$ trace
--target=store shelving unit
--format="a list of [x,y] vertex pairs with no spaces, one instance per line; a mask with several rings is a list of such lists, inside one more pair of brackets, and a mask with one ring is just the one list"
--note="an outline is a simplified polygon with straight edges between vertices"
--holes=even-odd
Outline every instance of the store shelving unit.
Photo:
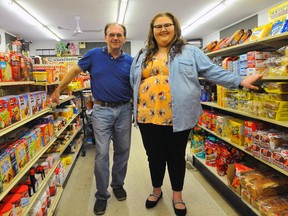
[[213,57],[222,56],[222,57],[242,54],[249,51],[254,50],[260,50],[271,51],[269,50],[275,51],[275,49],[277,49],[287,45],[288,43],[288,32],[284,32],[286,33],[278,34],[280,35],[269,36],[255,41],[247,42],[219,50],[213,52],[207,53],[207,56],[212,59]]
[[[195,167],[206,177],[208,181],[216,187],[219,191],[233,206],[236,209],[244,215],[260,215],[260,213],[256,210],[249,204],[242,200],[241,197],[229,188],[226,179],[218,175],[215,168],[206,165],[203,159],[199,158],[192,154],[192,162]],[[284,46],[288,45],[288,33],[278,34],[280,35],[270,36],[256,41],[249,42],[222,49],[214,52],[208,53],[207,56],[212,59],[213,58],[219,56],[223,57],[236,55],[243,54],[247,52],[256,50],[261,51],[274,51]],[[273,119],[265,118],[241,111],[233,109],[221,107],[214,102],[202,102],[201,104],[206,108],[217,109],[229,114],[235,115],[239,115],[246,118],[251,119],[256,119],[267,123],[286,128],[288,128],[288,121],[277,121]],[[199,126],[211,134],[241,150],[246,154],[271,167],[275,170],[287,176],[288,176],[288,173],[284,170],[276,166],[257,157],[255,157],[242,146],[237,145],[232,142],[228,138],[219,136],[215,133],[211,131],[206,128]],[[288,77],[269,77],[267,76],[262,78],[260,82],[271,81],[287,81]]]
[[[67,121],[66,125],[59,130],[52,138],[51,136],[49,143],[40,150],[24,167],[11,181],[7,186],[0,194],[0,201],[9,193],[11,189],[19,183],[29,170],[41,157],[45,156],[46,152],[54,143],[57,139],[74,120],[79,116],[81,111],[75,114]],[[12,124],[0,130],[0,137],[4,137],[12,132],[12,133],[26,124],[52,111],[58,104],[53,103],[51,104],[47,104],[47,108],[42,110],[34,115]],[[27,215],[30,210],[36,202],[39,197],[43,192],[47,186],[47,184],[52,175],[54,171],[60,164],[60,159],[54,163],[54,164],[39,187],[37,192],[30,199],[30,203],[23,210],[23,215]],[[35,83],[34,81],[25,81],[23,82],[0,82],[1,96],[5,96],[6,93],[10,94],[13,90],[14,86],[19,86],[17,89],[23,88],[29,92],[29,86],[33,85],[48,86],[44,84]],[[48,215],[53,215],[57,205],[63,192],[63,187],[58,186],[57,189],[57,194],[53,198],[53,200],[49,209]],[[59,159],[65,150],[79,132],[83,130],[81,125],[70,137],[62,148],[61,152],[59,154]],[[71,163],[70,168],[67,172],[71,172],[71,168],[76,161],[76,158],[80,151],[81,145],[78,150],[74,155],[72,165]],[[59,105],[68,101],[76,97],[72,95],[65,98],[60,101]],[[50,85],[56,85],[54,83]],[[6,87],[8,89],[6,92]],[[68,173],[65,174],[68,176]]]

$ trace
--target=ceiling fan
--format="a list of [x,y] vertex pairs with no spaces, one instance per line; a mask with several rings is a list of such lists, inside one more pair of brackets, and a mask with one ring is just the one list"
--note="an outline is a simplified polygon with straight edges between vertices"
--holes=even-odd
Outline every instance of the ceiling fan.
[[103,29],[91,30],[83,30],[80,28],[79,19],[80,21],[80,16],[75,16],[76,22],[76,28],[73,30],[74,29],[70,29],[58,26],[58,29],[64,30],[68,30],[73,32],[72,36],[77,36],[78,34],[82,34],[84,32],[101,32],[102,30]]

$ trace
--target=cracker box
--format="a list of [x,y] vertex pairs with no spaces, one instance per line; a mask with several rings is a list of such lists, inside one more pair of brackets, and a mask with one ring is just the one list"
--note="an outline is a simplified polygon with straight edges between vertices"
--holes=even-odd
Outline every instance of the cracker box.
[[49,127],[48,123],[43,124],[39,125],[39,127],[41,131],[42,142],[42,146],[46,146],[49,142],[50,140],[49,131]]
[[38,92],[34,92],[36,96],[36,102],[37,112],[41,111],[43,109],[42,100],[42,94],[39,90]]
[[27,140],[28,144],[28,151],[30,160],[33,159],[37,152],[36,151],[36,143],[35,134],[33,137],[33,133],[29,132],[31,133],[26,134],[23,138]]
[[15,175],[19,173],[18,165],[16,160],[16,156],[15,147],[14,149],[13,145],[10,145],[6,150],[7,153],[9,154],[12,167],[13,171]]
[[45,91],[41,91],[42,103],[42,108],[45,109],[47,108],[47,92]]
[[253,75],[256,74],[262,74],[264,72],[265,68],[260,68],[262,67],[259,68],[251,67],[246,69],[247,76]]
[[33,92],[29,93],[29,104],[30,114],[33,115],[37,113],[37,94]]
[[1,154],[0,159],[0,164],[2,179],[3,187],[4,191],[10,183],[14,177],[15,176],[10,159],[10,158],[9,154],[5,152],[6,153]]
[[30,133],[32,137],[35,142],[35,149],[36,153],[40,151],[42,148],[42,142],[41,131],[40,127],[37,127],[33,128],[30,132]]
[[11,121],[10,112],[8,106],[9,102],[7,98],[3,97],[0,97],[0,129],[2,129],[10,125],[11,125]]
[[20,114],[20,110],[19,97],[17,96],[8,96],[9,101],[8,108],[10,113],[11,121],[12,124],[17,122],[21,120]]
[[247,59],[250,60],[259,60],[264,59],[264,60],[268,58],[272,57],[272,53],[270,52],[253,51],[252,51],[248,52],[247,53]]
[[247,60],[247,68],[264,68],[266,67],[265,62],[265,60]]
[[22,120],[28,117],[29,116],[31,116],[29,105],[29,94],[25,93],[23,94],[18,95],[19,97],[20,113],[21,120]]
[[54,124],[53,115],[48,115],[46,116],[38,119],[41,125],[42,124],[48,124],[49,131],[49,135],[51,139],[55,134],[54,128]]
[[25,139],[18,139],[14,144],[16,159],[18,166],[19,171],[22,171],[25,166],[29,161],[28,143],[29,142]]
[[229,123],[229,119],[232,118],[231,116],[219,115],[217,117],[216,130],[217,131],[215,131],[217,135],[225,137],[229,136],[228,135],[228,129]]

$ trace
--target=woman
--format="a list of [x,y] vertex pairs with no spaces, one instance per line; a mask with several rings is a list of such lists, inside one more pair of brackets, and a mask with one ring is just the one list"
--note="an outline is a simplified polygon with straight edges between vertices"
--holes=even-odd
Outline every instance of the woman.
[[170,13],[158,13],[152,20],[150,24],[146,47],[140,51],[133,61],[130,72],[130,80],[134,93],[134,113],[135,123],[139,125],[140,130],[145,150],[148,157],[149,166],[153,189],[153,193],[149,195],[146,201],[146,208],[152,208],[156,206],[163,194],[161,187],[163,183],[166,165],[167,164],[170,180],[173,192],[172,204],[176,215],[186,215],[187,210],[182,198],[182,194],[185,172],[185,151],[190,130],[195,126],[202,111],[200,100],[200,86],[198,78],[200,76],[211,82],[230,88],[242,86],[253,89],[258,87],[251,85],[263,76],[255,75],[245,78],[245,79],[214,64],[210,60],[202,51],[194,46],[187,44],[181,36],[181,30],[178,20]]

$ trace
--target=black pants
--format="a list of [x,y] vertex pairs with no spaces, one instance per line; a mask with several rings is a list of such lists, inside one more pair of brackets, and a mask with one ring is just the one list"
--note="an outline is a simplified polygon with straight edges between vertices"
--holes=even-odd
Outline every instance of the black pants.
[[167,164],[171,185],[173,191],[182,191],[183,187],[184,180],[185,174],[185,152],[188,138],[190,130],[187,130],[173,133],[173,129],[172,126],[162,126],[151,124],[141,124],[140,122],[139,126],[145,150],[148,157],[151,178],[153,187],[157,188],[162,186],[165,173],[166,165]]

